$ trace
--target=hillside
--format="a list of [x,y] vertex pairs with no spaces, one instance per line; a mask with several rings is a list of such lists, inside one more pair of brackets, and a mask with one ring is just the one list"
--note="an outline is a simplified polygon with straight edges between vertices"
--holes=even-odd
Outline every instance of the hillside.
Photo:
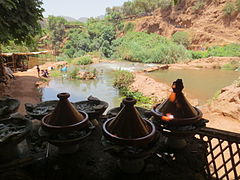
[[235,10],[231,15],[226,15],[223,10],[227,3],[235,3],[235,0],[204,0],[200,1],[192,0],[182,0],[178,5],[171,8],[163,9],[158,9],[154,11],[153,15],[133,20],[129,20],[137,25],[135,27],[137,31],[145,31],[159,34],[167,37],[171,37],[171,35],[178,31],[183,31],[187,32],[191,35],[192,39],[192,44],[191,48],[198,50],[207,47],[215,45],[223,45],[231,43],[240,43],[240,12]]

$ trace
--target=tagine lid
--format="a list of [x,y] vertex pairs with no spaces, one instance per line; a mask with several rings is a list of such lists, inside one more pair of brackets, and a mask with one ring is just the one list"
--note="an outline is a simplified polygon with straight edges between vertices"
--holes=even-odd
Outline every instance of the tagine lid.
[[172,92],[167,100],[161,104],[156,106],[154,110],[153,111],[159,115],[161,115],[161,119],[164,120],[168,121],[175,120],[181,120],[196,121],[200,119],[201,119],[202,115],[201,111],[191,105],[186,98],[182,92],[183,88],[184,88],[183,84],[182,79],[177,79],[177,80],[173,82],[172,86],[173,92]]
[[132,139],[137,138],[144,137],[151,133],[151,129],[150,129],[145,121],[141,118],[140,114],[134,106],[136,104],[136,100],[128,97],[128,98],[123,99],[122,103],[123,105],[122,109],[120,111],[117,115],[109,124],[107,128],[108,131],[115,136],[128,139]]
[[67,126],[76,124],[84,120],[85,118],[82,114],[78,112],[76,108],[70,103],[68,99],[70,96],[70,94],[68,93],[60,93],[56,96],[60,99],[59,100],[55,108],[50,116],[46,119],[45,123],[49,125],[56,126]]

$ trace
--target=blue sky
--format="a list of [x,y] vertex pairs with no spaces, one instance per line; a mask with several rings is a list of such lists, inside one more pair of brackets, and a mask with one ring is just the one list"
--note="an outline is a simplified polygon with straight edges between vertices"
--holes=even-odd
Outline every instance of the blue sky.
[[43,12],[44,17],[47,17],[48,15],[61,16],[68,16],[78,19],[76,18],[85,17],[94,17],[105,14],[105,10],[107,7],[118,6],[122,5],[125,1],[129,1],[127,0],[43,0],[43,7],[45,10],[44,14]]

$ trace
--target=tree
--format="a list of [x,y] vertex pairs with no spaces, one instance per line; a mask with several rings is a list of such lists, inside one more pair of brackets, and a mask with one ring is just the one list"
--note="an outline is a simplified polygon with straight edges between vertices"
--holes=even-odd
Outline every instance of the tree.
[[[0,3],[0,44],[10,42],[8,41],[13,40],[18,43],[25,42],[31,40],[33,36],[39,33],[41,29],[40,24],[37,22],[42,19],[42,15],[43,9],[41,6],[43,1],[37,0],[1,0]],[[0,59],[0,75],[4,75],[4,71],[2,59]],[[0,48],[0,53],[1,51],[1,46]]]
[[14,40],[18,42],[29,40],[32,37],[40,32],[41,28],[39,23],[37,22],[42,19],[43,15],[42,17],[43,8],[41,8],[42,2],[39,0],[9,0],[5,1],[1,0],[0,3],[0,10],[1,8],[0,15],[0,43],[8,42],[10,40]]
[[65,36],[65,26],[67,22],[63,17],[61,17],[49,16],[48,19],[48,28],[51,32],[52,44],[56,51],[57,50],[60,48],[60,44],[63,40]]

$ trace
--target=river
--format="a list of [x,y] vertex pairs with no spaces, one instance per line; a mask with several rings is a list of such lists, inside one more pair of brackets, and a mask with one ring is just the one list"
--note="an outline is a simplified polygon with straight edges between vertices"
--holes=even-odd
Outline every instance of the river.
[[[42,101],[57,99],[56,95],[61,92],[69,92],[71,95],[69,99],[73,102],[85,100],[91,95],[96,97],[109,103],[109,108],[119,106],[120,101],[121,97],[118,90],[112,86],[114,77],[114,70],[123,69],[121,70],[135,71],[142,70],[153,65],[151,64],[144,64],[127,62],[102,63],[90,65],[89,66],[90,69],[96,69],[99,73],[98,77],[93,80],[71,80],[63,78],[56,78],[52,79],[46,87],[42,91],[43,96],[42,97]],[[236,79],[240,76],[239,72],[219,70],[220,69],[208,70],[187,70],[165,70],[148,73],[148,75],[157,81],[165,83],[170,86],[172,82],[179,78],[183,79],[184,85],[185,87],[184,92],[189,97],[198,99],[200,104],[206,103],[208,99],[212,98],[217,91],[226,86],[229,85]]]

